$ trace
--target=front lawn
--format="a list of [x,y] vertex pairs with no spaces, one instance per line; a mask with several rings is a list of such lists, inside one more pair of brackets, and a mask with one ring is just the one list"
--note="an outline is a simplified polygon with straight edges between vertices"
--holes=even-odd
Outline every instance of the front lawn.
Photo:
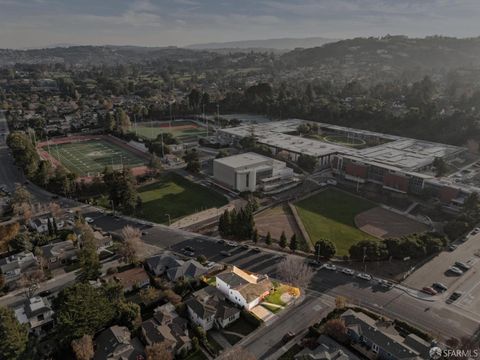
[[174,173],[167,173],[159,181],[139,188],[138,191],[143,203],[141,217],[149,221],[160,223],[168,223],[168,214],[172,221],[181,217],[195,213],[199,211],[214,207],[220,207],[228,203],[227,199],[222,195],[212,190],[192,182]]
[[313,243],[322,238],[330,239],[335,244],[337,251],[336,255],[341,256],[348,255],[349,248],[354,244],[362,240],[377,240],[374,237],[356,228],[354,220],[356,215],[377,206],[376,204],[364,199],[349,194],[339,190],[332,189],[328,189],[306,199],[302,200],[295,204],[299,215]]

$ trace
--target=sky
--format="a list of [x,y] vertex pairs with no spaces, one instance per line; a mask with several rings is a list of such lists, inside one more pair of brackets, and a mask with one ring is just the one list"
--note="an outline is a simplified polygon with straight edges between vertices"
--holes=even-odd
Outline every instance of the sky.
[[199,43],[292,37],[297,38],[318,36],[339,39],[362,36],[407,35],[413,37],[422,37],[430,35],[443,35],[461,37],[480,36],[480,0],[0,0],[0,48],[34,48],[60,44],[95,45],[182,46]]

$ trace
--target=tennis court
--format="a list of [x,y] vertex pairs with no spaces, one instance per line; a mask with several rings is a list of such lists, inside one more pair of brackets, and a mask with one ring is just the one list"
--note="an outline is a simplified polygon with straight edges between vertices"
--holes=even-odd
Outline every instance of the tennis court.
[[[123,166],[131,168],[144,165],[147,162],[139,156],[115,144],[103,139],[94,139],[85,141],[50,145],[49,148],[50,155],[59,161],[69,170],[81,176],[97,176],[102,172],[107,165],[115,169],[121,169]],[[45,146],[44,150],[48,150]]]

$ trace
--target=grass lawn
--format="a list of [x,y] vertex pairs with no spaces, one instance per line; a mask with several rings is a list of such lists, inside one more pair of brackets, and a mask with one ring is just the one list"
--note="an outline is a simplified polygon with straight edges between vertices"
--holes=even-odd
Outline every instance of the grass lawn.
[[279,286],[281,287],[276,288],[274,292],[265,297],[264,301],[267,302],[278,305],[283,306],[285,306],[285,304],[281,299],[282,294],[286,292],[289,288],[284,285]]
[[219,207],[228,203],[227,199],[222,195],[214,191],[192,182],[174,173],[168,173],[163,176],[162,179],[154,183],[139,188],[138,191],[143,203],[143,218],[150,221],[160,223],[168,223],[168,218],[166,214],[169,214],[172,221],[181,217],[192,214],[199,211],[214,207]]
[[360,213],[377,206],[368,200],[359,198],[338,190],[328,189],[295,204],[299,215],[313,243],[320,238],[325,238],[330,240],[335,243],[337,250],[337,256],[348,255],[348,251],[351,245],[365,239],[377,239],[356,228],[354,221],[355,216]]
[[276,313],[284,309],[280,307],[276,307],[268,304],[262,303],[261,306],[262,306],[271,312],[275,314]]
[[189,121],[178,120],[171,122],[171,127],[168,122],[147,122],[137,127],[132,129],[132,132],[136,133],[139,136],[149,139],[156,139],[159,134],[164,133],[171,133],[175,137],[182,141],[187,141],[198,138],[200,136],[206,136],[206,129],[200,126],[193,122]]

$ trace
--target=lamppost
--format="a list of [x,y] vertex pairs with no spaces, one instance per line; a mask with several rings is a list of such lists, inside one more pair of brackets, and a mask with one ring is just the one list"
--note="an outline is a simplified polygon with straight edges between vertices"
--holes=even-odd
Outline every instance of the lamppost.
[[366,262],[365,264],[366,256],[366,252],[367,248],[365,245],[363,248],[363,260],[364,268],[364,272],[366,272]]
[[169,227],[171,224],[171,218],[169,214],[165,214],[168,218]]

